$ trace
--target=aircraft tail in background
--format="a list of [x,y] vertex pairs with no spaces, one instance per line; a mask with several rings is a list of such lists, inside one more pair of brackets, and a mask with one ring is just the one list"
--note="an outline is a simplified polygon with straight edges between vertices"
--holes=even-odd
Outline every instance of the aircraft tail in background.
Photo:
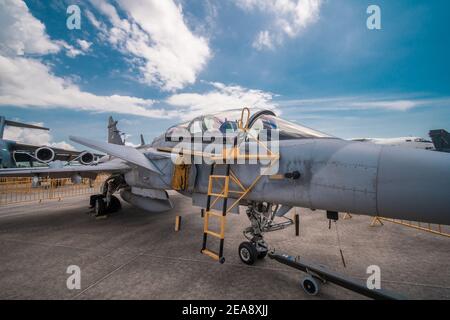
[[117,129],[117,125],[118,121],[114,121],[114,120],[111,115],[109,118],[108,127],[108,143],[119,145],[124,145],[124,141],[122,139],[120,131]]
[[8,120],[6,120],[4,116],[0,116],[0,139],[3,139],[4,131],[5,127],[8,126],[12,126],[16,127],[33,129],[44,130],[48,131],[50,129],[48,128],[39,126],[25,123]]
[[446,152],[450,153],[450,133],[443,129],[440,129],[436,130],[430,130],[429,135],[432,140],[435,147],[436,151]]

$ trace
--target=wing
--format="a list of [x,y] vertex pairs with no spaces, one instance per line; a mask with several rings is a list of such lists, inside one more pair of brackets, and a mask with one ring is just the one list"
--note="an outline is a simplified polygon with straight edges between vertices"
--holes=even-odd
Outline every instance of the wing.
[[[96,141],[89,139],[79,137],[69,136],[70,139],[75,142],[96,150],[107,153],[107,154],[118,158],[123,160],[132,165],[140,167],[161,175],[163,174],[161,170],[157,167],[151,159],[138,150],[130,146],[113,144],[105,142]],[[152,149],[145,151],[152,156],[162,156],[165,154]]]
[[[16,153],[15,157],[17,161],[28,161],[31,159],[29,154],[33,154],[36,150],[42,146],[26,144],[15,142],[14,147]],[[46,146],[52,149],[55,153],[55,160],[68,161],[72,160],[79,156],[83,152],[79,151],[62,149],[63,148],[55,148],[50,146]],[[95,154],[95,156],[103,156],[99,154]]]
[[74,176],[72,175],[77,174],[82,176],[91,177],[101,173],[123,173],[132,169],[125,163],[119,159],[113,159],[113,160],[95,165],[84,166],[82,165],[73,165],[60,168],[39,167],[33,168],[22,168],[4,169],[0,170],[0,177],[16,177],[37,176],[57,178]]

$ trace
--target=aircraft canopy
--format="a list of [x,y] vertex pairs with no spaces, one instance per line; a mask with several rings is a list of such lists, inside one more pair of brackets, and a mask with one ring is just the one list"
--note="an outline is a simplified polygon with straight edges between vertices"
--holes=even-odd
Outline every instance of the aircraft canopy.
[[[327,134],[287,120],[277,117],[273,111],[267,110],[252,110],[253,112],[248,121],[249,132],[256,137],[261,130],[278,130],[280,140],[315,138],[334,138]],[[241,109],[237,110],[232,110],[208,115],[204,115],[197,117],[190,121],[169,128],[166,132],[166,137],[179,134],[182,131],[186,132],[186,129],[191,135],[202,134],[206,132],[220,132],[223,134],[237,132],[239,127],[238,122],[241,118]],[[245,115],[244,122],[247,120]]]

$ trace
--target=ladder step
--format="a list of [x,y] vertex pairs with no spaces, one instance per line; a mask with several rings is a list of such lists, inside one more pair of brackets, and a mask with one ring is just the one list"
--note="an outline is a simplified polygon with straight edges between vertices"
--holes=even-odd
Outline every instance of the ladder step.
[[202,254],[208,255],[210,257],[216,260],[220,260],[218,259],[220,258],[218,254],[208,249],[204,249],[200,252],[202,252]]
[[222,235],[216,232],[215,232],[208,230],[203,231],[207,234],[220,239],[223,239]]
[[227,198],[228,196],[228,194],[224,193],[220,193],[220,194],[218,193],[208,192],[208,194],[206,195],[211,196],[222,198]]
[[211,175],[208,177],[212,178],[223,179],[228,179],[229,176],[225,175]]
[[206,211],[206,214],[212,216],[214,216],[220,218],[225,218],[222,213],[211,211]]

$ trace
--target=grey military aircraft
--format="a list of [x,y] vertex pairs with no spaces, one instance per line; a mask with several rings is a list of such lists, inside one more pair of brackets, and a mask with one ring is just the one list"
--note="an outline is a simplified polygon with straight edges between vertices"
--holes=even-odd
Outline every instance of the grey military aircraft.
[[92,163],[97,155],[91,153],[86,151],[82,152],[78,151],[52,147],[48,146],[27,144],[5,139],[3,139],[5,126],[24,128],[47,131],[51,129],[39,126],[5,119],[5,116],[0,116],[0,168],[14,168],[24,164],[31,167],[37,165],[46,166],[56,160],[68,162],[77,161],[84,165]]
[[[251,110],[246,109],[200,116],[170,128],[150,144],[135,148],[117,143],[110,143],[79,137],[71,137],[72,141],[107,154],[97,162],[90,165],[56,169],[40,168],[0,170],[0,176],[13,176],[62,177],[78,176],[94,178],[98,173],[108,173],[109,177],[105,182],[102,193],[91,197],[90,204],[96,215],[104,215],[120,209],[120,202],[114,194],[119,193],[124,201],[150,212],[166,211],[173,207],[166,190],[175,190],[184,195],[191,197],[194,205],[205,209],[202,253],[222,262],[226,213],[239,213],[239,206],[244,208],[251,224],[243,230],[247,241],[240,244],[239,253],[242,261],[250,265],[267,254],[268,246],[264,239],[264,233],[285,228],[293,222],[285,215],[294,207],[326,210],[328,219],[338,220],[338,213],[342,212],[450,225],[450,154],[344,140],[304,126],[284,120],[269,110]],[[210,250],[207,245],[207,237],[219,237],[220,250]],[[215,220],[220,222],[220,231],[213,231],[208,227]]]

